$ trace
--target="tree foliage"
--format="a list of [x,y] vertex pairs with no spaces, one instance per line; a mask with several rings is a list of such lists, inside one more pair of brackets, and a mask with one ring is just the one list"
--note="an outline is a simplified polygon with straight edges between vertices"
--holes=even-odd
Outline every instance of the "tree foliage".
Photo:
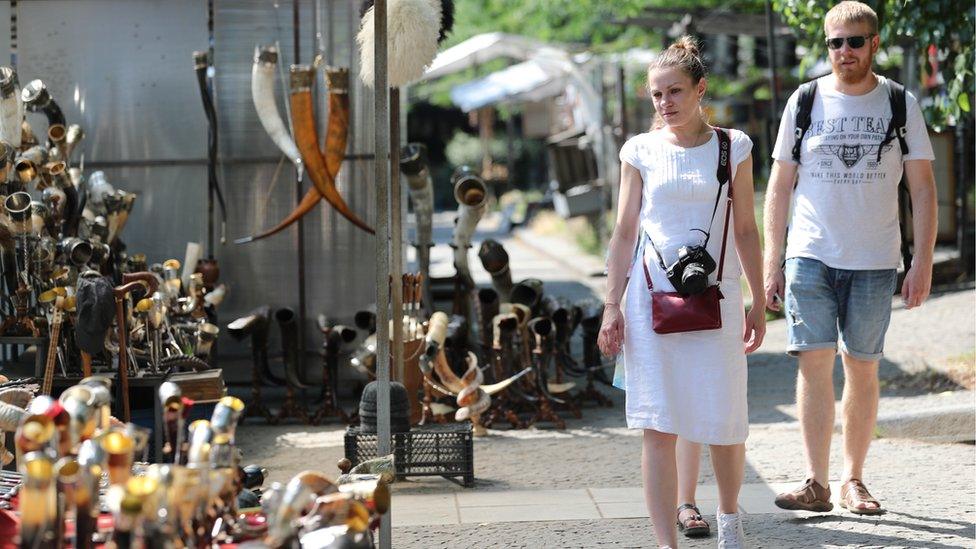
[[[921,74],[930,75],[932,71],[928,51],[930,45],[934,45],[939,54],[939,68],[944,81],[933,93],[933,102],[925,108],[929,124],[940,127],[953,120],[972,115],[974,80],[974,25],[976,21],[976,7],[971,1],[951,0],[865,0],[879,15],[879,31],[882,47],[898,45],[916,50]],[[809,48],[808,59],[820,58],[826,55],[823,33],[823,21],[830,4],[805,0],[774,0],[774,7],[797,32],[799,42]]]
[[[652,38],[658,34],[638,25],[620,25],[623,19],[640,16],[643,9],[652,7],[702,9],[729,7],[729,0],[534,0],[455,0],[456,27],[447,45],[454,44],[481,33],[497,31],[528,36],[544,41],[574,44],[594,52],[618,51],[635,46],[648,47],[660,43]],[[762,12],[762,0],[732,0],[733,9]]]

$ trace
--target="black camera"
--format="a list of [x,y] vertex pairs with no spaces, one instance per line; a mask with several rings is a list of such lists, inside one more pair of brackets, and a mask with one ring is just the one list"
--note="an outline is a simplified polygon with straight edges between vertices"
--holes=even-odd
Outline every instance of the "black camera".
[[666,274],[668,279],[672,284],[677,292],[683,295],[692,295],[699,294],[705,291],[708,285],[708,277],[716,268],[716,263],[708,253],[704,246],[682,246],[678,251],[678,260],[667,268]]

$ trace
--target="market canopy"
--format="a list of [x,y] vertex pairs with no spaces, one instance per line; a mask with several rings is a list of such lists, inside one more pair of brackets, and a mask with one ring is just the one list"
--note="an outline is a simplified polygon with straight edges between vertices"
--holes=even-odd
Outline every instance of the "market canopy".
[[506,57],[518,60],[526,60],[535,52],[547,46],[543,43],[526,37],[498,32],[477,35],[439,53],[422,77],[420,81],[438,78],[459,71],[475,67],[501,57]]
[[538,101],[545,98],[559,95],[565,91],[567,80],[567,73],[554,64],[532,59],[492,73],[485,77],[453,87],[450,94],[453,103],[466,112],[491,104],[512,101]]

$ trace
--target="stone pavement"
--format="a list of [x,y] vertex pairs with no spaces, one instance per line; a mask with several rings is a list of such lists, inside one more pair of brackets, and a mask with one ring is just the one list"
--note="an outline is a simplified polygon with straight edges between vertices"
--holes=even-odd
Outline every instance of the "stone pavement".
[[[642,503],[640,488],[640,433],[626,429],[623,414],[623,393],[605,386],[599,388],[615,400],[612,408],[585,408],[581,420],[567,419],[567,429],[560,431],[544,425],[525,430],[492,430],[489,437],[475,439],[475,488],[463,488],[440,478],[412,478],[394,485],[393,547],[654,547],[653,534]],[[783,512],[772,505],[773,494],[802,480],[803,460],[793,394],[796,372],[793,359],[786,357],[784,321],[769,322],[767,339],[760,351],[749,357],[750,434],[743,491],[740,498],[750,547],[778,548],[809,547],[976,547],[976,458],[972,443],[933,443],[885,436],[873,442],[864,479],[889,512],[879,517],[858,517],[838,508],[827,514]],[[935,296],[921,309],[906,311],[894,300],[891,330],[881,371],[884,380],[940,367],[952,359],[974,360],[976,292],[969,290]],[[521,231],[505,236],[487,220],[476,240],[487,234],[503,242],[510,256],[514,281],[533,276],[544,280],[547,293],[578,299],[602,297],[605,279],[589,276],[603,267],[600,259],[580,255],[570,243]],[[342,428],[336,425],[312,427],[258,427],[245,424],[239,430],[247,461],[266,464],[274,481],[284,481],[299,470],[313,466],[327,472],[342,454]],[[932,394],[911,387],[884,390],[879,415],[896,418],[905,411],[976,407],[971,390]],[[705,515],[714,515],[716,502],[715,480],[705,450],[703,454],[698,501]],[[450,273],[450,250],[437,245],[432,256],[434,276]],[[832,448],[831,475],[836,485],[842,460],[838,435]],[[449,237],[448,215],[435,222],[435,241],[444,243]],[[250,428],[274,434],[275,445],[251,443]],[[471,258],[472,273],[479,284],[490,283],[476,258],[477,240]],[[714,547],[715,537],[686,543],[681,539],[681,547]],[[838,363],[835,378],[839,399],[843,373]]]

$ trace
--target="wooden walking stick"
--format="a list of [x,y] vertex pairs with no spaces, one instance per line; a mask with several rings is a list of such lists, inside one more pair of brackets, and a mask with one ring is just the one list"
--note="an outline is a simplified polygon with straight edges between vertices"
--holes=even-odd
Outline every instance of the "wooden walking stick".
[[153,273],[145,272],[123,273],[123,285],[114,288],[114,295],[116,307],[116,319],[117,323],[119,352],[118,353],[118,371],[120,390],[120,398],[122,406],[122,418],[127,424],[131,419],[128,388],[128,362],[126,336],[126,326],[124,310],[124,301],[127,295],[138,287],[145,287],[148,296],[156,291],[159,281]]

